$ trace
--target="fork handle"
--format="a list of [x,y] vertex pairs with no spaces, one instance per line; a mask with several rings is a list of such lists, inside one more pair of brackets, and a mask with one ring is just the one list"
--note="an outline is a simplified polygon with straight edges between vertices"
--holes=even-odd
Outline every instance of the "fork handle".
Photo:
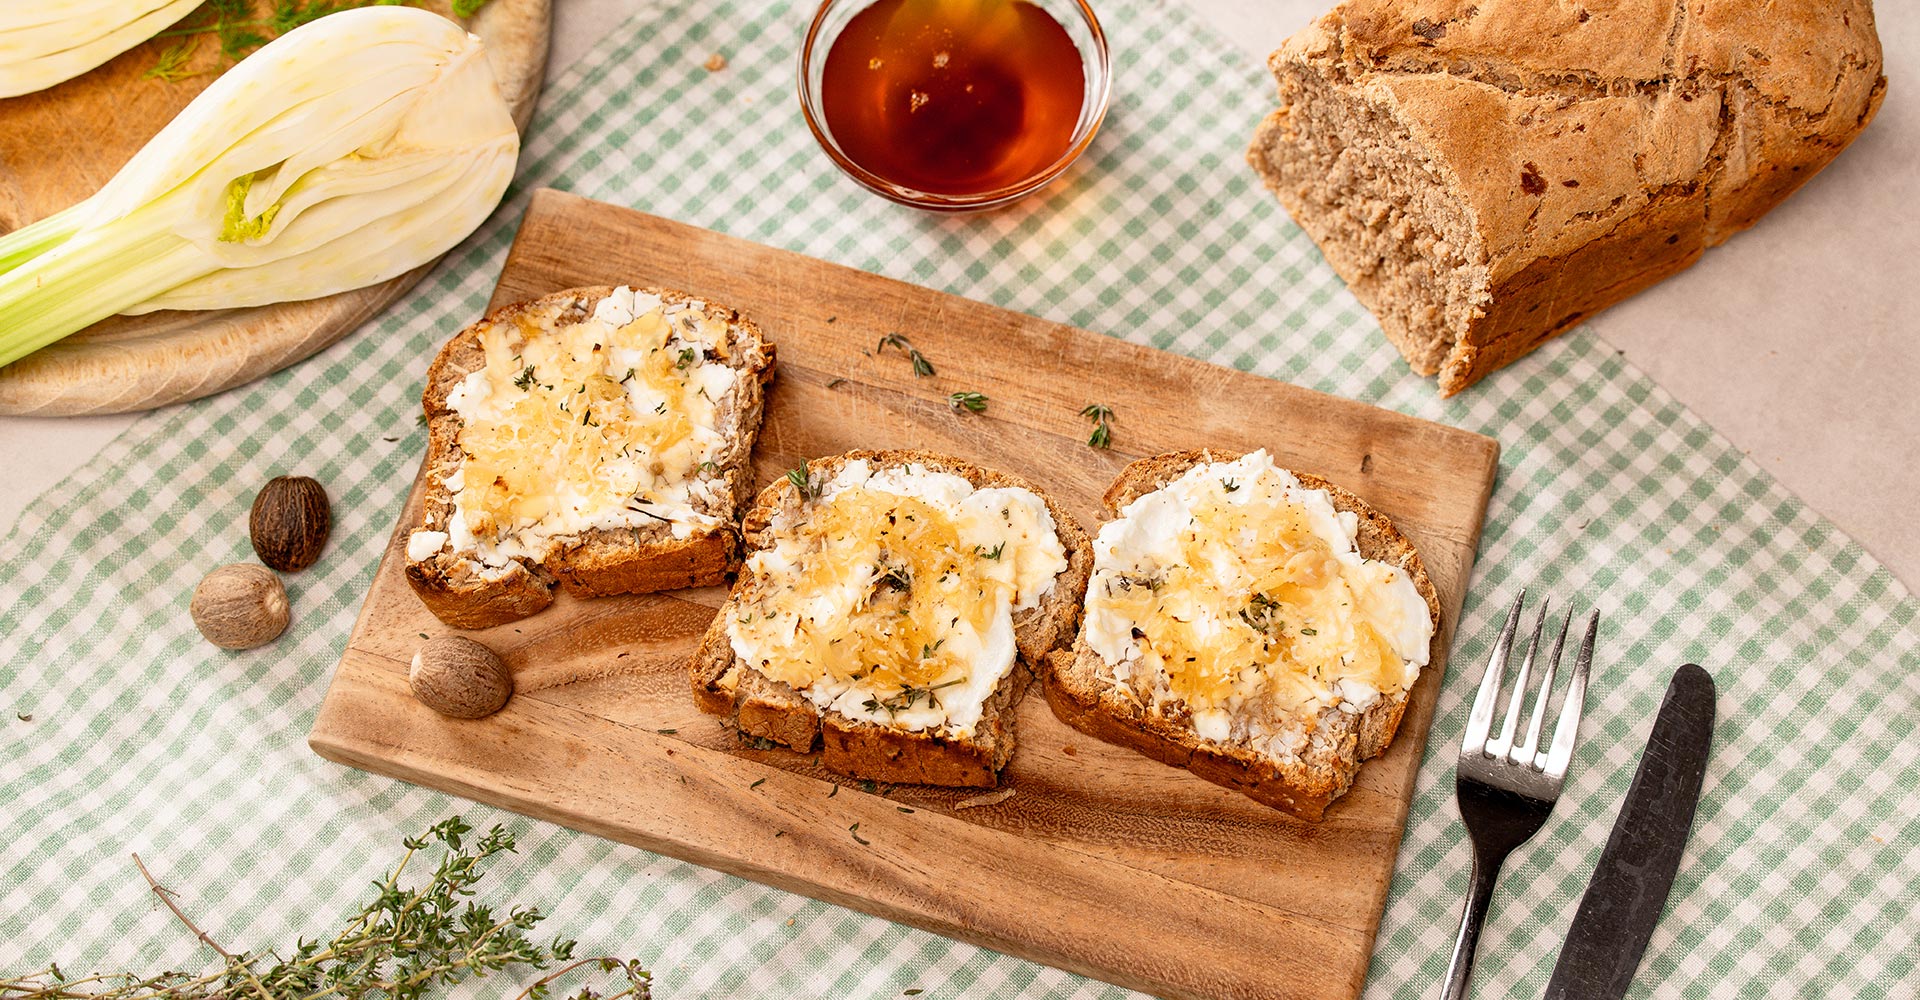
[[1472,864],[1470,893],[1464,908],[1454,950],[1445,981],[1442,1000],[1465,1000],[1478,941],[1489,906],[1499,871],[1505,859],[1504,855],[1484,858],[1476,850]]

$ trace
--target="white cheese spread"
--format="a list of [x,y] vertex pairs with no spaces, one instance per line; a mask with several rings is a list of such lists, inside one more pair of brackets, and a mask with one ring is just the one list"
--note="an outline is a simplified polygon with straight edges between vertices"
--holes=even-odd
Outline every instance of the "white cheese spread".
[[412,533],[408,557],[417,562],[447,548],[490,567],[504,567],[515,559],[540,560],[561,542],[596,528],[666,526],[676,539],[724,522],[695,508],[724,509],[727,487],[714,460],[725,447],[728,432],[718,423],[728,397],[741,383],[740,371],[728,365],[729,325],[696,302],[668,302],[621,286],[597,303],[590,317],[556,330],[532,332],[521,345],[509,324],[496,324],[480,337],[486,364],[468,374],[445,401],[461,419],[459,464],[442,480],[453,501],[447,523]]
[[747,560],[743,600],[727,626],[733,652],[768,677],[788,684],[822,710],[903,729],[969,737],[980,721],[985,703],[1016,662],[1013,614],[1038,606],[1068,563],[1051,514],[1042,498],[1023,488],[976,488],[962,477],[916,465],[876,468],[866,460],[849,460],[797,517],[783,514],[770,525],[773,541]]
[[1099,532],[1086,607],[1085,638],[1120,683],[1145,696],[1158,712],[1183,707],[1200,737],[1259,743],[1282,732],[1299,733],[1299,719],[1331,706],[1355,713],[1412,684],[1429,658],[1432,624],[1427,604],[1404,568],[1361,557],[1356,545],[1357,516],[1335,508],[1327,491],[1308,489],[1261,450],[1235,461],[1199,464],[1170,483],[1133,501]]

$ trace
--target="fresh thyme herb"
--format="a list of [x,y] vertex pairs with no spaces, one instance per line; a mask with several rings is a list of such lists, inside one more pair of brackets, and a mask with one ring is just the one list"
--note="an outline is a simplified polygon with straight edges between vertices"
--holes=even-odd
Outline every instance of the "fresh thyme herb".
[[698,356],[696,349],[689,347],[680,351],[676,358],[675,369],[684,371],[693,364]]
[[636,371],[634,368],[630,367],[619,381],[622,385],[635,377]]
[[832,389],[842,384],[845,384],[848,380],[842,377],[837,377],[826,383],[825,388]]
[[[537,907],[514,906],[503,913],[488,905],[469,901],[491,858],[514,851],[514,838],[498,825],[474,842],[465,840],[472,828],[456,816],[433,826],[421,837],[404,839],[405,854],[374,894],[332,937],[301,941],[287,958],[271,950],[233,952],[217,943],[188,918],[173,892],[159,884],[136,854],[133,860],[157,897],[192,935],[219,955],[221,967],[209,972],[112,973],[70,978],[56,965],[29,976],[0,979],[0,995],[13,1000],[213,1000],[217,998],[367,997],[421,997],[433,988],[450,988],[468,979],[511,969],[545,969],[556,963],[567,963],[524,989],[517,1000],[548,997],[552,981],[579,968],[596,966],[623,988],[603,1000],[650,998],[650,975],[637,960],[574,957],[575,942],[560,938],[547,947],[530,940],[527,934],[545,918]],[[416,854],[431,848],[445,849],[438,866],[425,883],[411,889],[400,885],[400,877]],[[583,989],[575,1000],[602,996],[595,990]]]
[[718,468],[717,464],[711,460],[703,460],[697,468],[701,471],[713,471]]
[[923,648],[921,652],[921,659],[930,659],[944,644],[945,639],[942,638],[930,644],[923,644]]
[[1235,492],[1241,488],[1237,482],[1231,479],[1222,479],[1223,490],[1228,493]]
[[535,382],[535,367],[528,364],[513,381],[514,385],[524,391],[528,391]]
[[1006,543],[1003,541],[990,550],[985,550],[979,545],[975,545],[975,553],[986,559],[993,560],[999,560],[1003,554]]
[[1300,634],[1310,636],[1317,636],[1317,629],[1304,627],[1300,629]]
[[810,500],[817,498],[820,489],[811,482],[807,468],[803,466],[789,470],[786,475],[786,479],[797,489],[803,499]]
[[655,730],[657,733],[663,735],[674,735],[678,732],[677,728],[664,728]]
[[871,843],[860,835],[858,831],[860,823],[856,822],[849,827],[850,834],[855,841],[863,846],[867,846]]
[[877,582],[901,591],[911,591],[912,581],[911,569],[903,565],[899,566],[888,567]]
[[[144,77],[172,81],[200,74],[188,68],[203,36],[212,35],[225,62],[236,62],[278,36],[321,17],[347,9],[396,3],[402,0],[271,0],[263,17],[257,10],[256,0],[210,0],[200,8],[200,18],[159,33],[153,37],[182,39],[162,52],[155,65],[146,72]],[[472,17],[489,0],[453,0],[451,6],[453,15],[463,18]]]
[[835,784],[827,797],[830,798],[836,796],[841,786]]
[[909,355],[915,377],[930,377],[936,373],[932,363],[908,341],[905,337],[898,333],[891,333],[880,339],[874,353],[880,352],[891,345]]
[[956,410],[964,410],[976,413],[982,413],[987,409],[988,397],[981,393],[973,391],[962,391],[949,394],[948,401],[950,407]]
[[1089,446],[1100,449],[1111,448],[1111,423],[1115,412],[1106,404],[1088,404],[1079,414],[1094,421],[1094,429],[1088,441]]
[[767,780],[764,776],[756,780],[749,785],[749,790],[757,788]]
[[774,740],[762,737],[742,734],[740,738],[743,743],[750,748],[760,750],[772,750],[777,748],[778,744]]
[[1247,606],[1238,613],[1240,618],[1251,628],[1258,632],[1271,633],[1284,627],[1284,622],[1276,619],[1273,614],[1279,605],[1265,594],[1256,593],[1251,598]]

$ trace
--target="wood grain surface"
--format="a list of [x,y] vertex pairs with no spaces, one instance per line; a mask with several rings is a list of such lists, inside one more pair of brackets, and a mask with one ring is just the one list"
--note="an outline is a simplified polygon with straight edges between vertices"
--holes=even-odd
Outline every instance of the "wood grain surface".
[[[0,369],[0,414],[45,415],[127,412],[198,398],[247,382],[314,354],[372,318],[424,276],[430,264],[383,283],[315,300],[236,310],[176,311],[113,317]],[[198,74],[179,80],[149,79],[146,74],[178,39],[154,38],[98,68],[47,90],[0,101],[0,231],[10,231],[76,204],[94,193],[219,74],[218,45],[209,37],[200,44],[188,69]],[[464,24],[486,43],[488,59],[523,131],[529,119],[543,79],[548,45],[551,0],[492,0]],[[448,16],[448,0],[417,4]]]
[[[1294,820],[1232,792],[1064,727],[1035,694],[1017,709],[1019,748],[1002,781],[1012,795],[981,805],[976,792],[865,784],[824,773],[805,754],[746,748],[691,703],[684,665],[724,595],[717,589],[580,601],[564,596],[539,616],[472,634],[504,655],[519,691],[501,714],[468,722],[439,718],[409,696],[405,670],[422,637],[449,631],[427,612],[402,577],[406,533],[421,509],[416,481],[310,737],[321,755],[1154,994],[1185,998],[1353,998],[1360,993],[1445,660],[1437,659],[1418,682],[1397,742],[1316,825]],[[745,310],[778,345],[779,365],[754,463],[761,484],[807,459],[858,447],[915,447],[943,451],[1031,478],[1051,491],[1092,531],[1101,493],[1128,460],[1185,447],[1268,448],[1282,464],[1333,478],[1393,517],[1421,549],[1443,603],[1442,652],[1449,647],[1494,474],[1498,446],[1491,439],[559,192],[535,193],[493,299],[494,306],[573,286],[624,283],[673,287]],[[916,380],[905,357],[870,350],[886,333],[905,333],[937,366],[936,376]],[[1111,452],[1087,447],[1086,403],[1107,402],[1117,411]],[[986,414],[956,413],[944,400],[956,389],[988,394]]]

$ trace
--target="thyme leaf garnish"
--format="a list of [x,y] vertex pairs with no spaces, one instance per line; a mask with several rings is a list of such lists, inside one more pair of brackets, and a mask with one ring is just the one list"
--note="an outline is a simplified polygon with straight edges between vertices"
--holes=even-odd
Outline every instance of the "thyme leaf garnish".
[[812,483],[807,467],[803,466],[789,470],[785,477],[798,491],[803,499],[808,500],[816,499],[819,494],[819,487]]
[[959,391],[950,394],[948,398],[949,406],[957,411],[962,409],[975,413],[982,413],[987,409],[988,397],[978,391]]
[[1087,406],[1080,412],[1081,416],[1090,418],[1094,423],[1094,429],[1088,441],[1089,446],[1100,449],[1111,448],[1111,422],[1114,416],[1112,408],[1104,404],[1095,403]]
[[931,362],[902,335],[896,332],[888,334],[879,340],[875,354],[890,346],[905,352],[909,357],[915,377],[929,377],[935,375],[935,369]]

